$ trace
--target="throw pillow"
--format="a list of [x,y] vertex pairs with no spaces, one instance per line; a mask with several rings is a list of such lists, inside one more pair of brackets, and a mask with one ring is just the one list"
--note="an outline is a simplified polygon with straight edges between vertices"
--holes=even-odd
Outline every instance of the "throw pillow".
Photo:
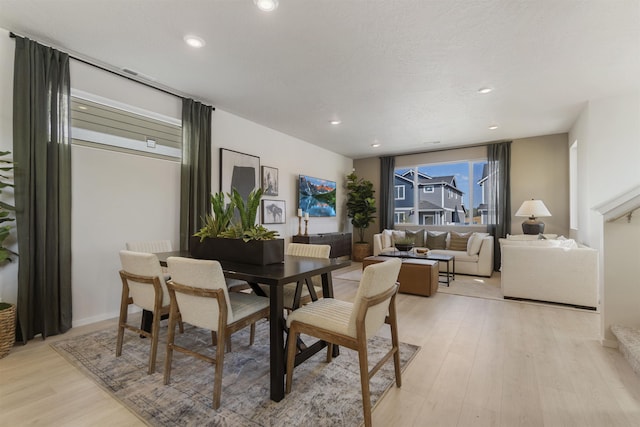
[[427,232],[426,245],[429,249],[446,249],[446,245],[447,233],[445,232],[432,232]]
[[407,230],[405,232],[407,237],[412,238],[413,238],[414,246],[419,247],[425,247],[425,231],[426,230],[423,229],[415,231]]
[[393,246],[392,241],[392,230],[385,229],[382,233],[382,249],[391,247]]
[[449,250],[456,251],[467,251],[467,247],[468,241],[472,233],[463,233],[465,234],[454,232],[452,230],[450,240]]
[[399,239],[404,239],[406,236],[405,231],[392,230],[392,237],[391,246],[395,246],[396,241]]
[[484,233],[474,232],[469,239],[467,246],[467,253],[469,256],[473,256],[479,253],[484,238],[490,235],[489,233]]

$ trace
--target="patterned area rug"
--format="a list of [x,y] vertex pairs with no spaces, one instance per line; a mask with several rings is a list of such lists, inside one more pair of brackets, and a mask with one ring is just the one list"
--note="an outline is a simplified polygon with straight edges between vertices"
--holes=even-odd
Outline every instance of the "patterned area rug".
[[[322,351],[294,369],[292,393],[279,402],[269,400],[269,366],[268,323],[262,320],[257,324],[255,344],[249,347],[248,327],[232,336],[232,352],[225,355],[221,405],[219,410],[212,410],[213,372],[214,366],[197,359],[174,351],[171,384],[163,386],[163,370],[166,345],[166,321],[163,321],[158,352],[157,373],[146,375],[150,341],[126,331],[122,357],[115,358],[116,330],[111,328],[51,344],[53,348],[119,400],[149,425],[158,426],[359,426],[363,421],[357,353],[346,348],[329,364],[325,363],[326,352]],[[175,343],[199,350],[214,357],[215,347],[211,346],[211,332],[185,325],[185,333],[177,336]],[[371,397],[374,405],[395,382],[392,363],[388,363],[371,379]],[[389,348],[390,339],[375,337],[369,341],[370,369]],[[401,363],[404,370],[420,348],[403,342],[400,346]]]

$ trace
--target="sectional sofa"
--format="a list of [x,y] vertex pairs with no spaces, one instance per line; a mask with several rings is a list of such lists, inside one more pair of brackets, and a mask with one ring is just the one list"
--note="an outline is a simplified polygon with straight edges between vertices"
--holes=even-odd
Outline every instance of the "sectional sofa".
[[399,230],[386,230],[373,236],[373,249],[374,255],[382,255],[386,252],[394,251],[396,241],[409,235],[414,238],[415,248],[428,248],[431,253],[438,254],[453,255],[455,259],[455,273],[460,274],[490,277],[493,271],[493,254],[494,242],[493,237],[489,233],[469,231],[464,232],[454,231],[433,231],[422,228],[406,229]]

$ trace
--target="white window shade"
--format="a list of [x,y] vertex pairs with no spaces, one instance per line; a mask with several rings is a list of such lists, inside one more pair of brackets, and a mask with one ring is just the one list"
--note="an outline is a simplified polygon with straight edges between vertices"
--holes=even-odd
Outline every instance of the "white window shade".
[[81,141],[92,144],[100,144],[105,148],[110,147],[171,159],[180,158],[182,149],[182,131],[180,121],[175,119],[164,120],[160,118],[131,109],[118,108],[103,101],[96,101],[72,96],[71,109],[72,138],[76,141]]

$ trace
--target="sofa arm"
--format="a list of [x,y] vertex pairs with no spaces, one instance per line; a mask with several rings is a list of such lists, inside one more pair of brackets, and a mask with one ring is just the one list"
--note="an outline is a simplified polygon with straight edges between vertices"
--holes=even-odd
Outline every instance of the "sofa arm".
[[380,233],[378,234],[374,234],[373,237],[373,255],[375,256],[379,255],[382,251],[383,247],[382,246],[382,234]]
[[483,238],[480,250],[478,254],[478,275],[490,277],[492,275],[494,264],[494,236],[488,236]]

